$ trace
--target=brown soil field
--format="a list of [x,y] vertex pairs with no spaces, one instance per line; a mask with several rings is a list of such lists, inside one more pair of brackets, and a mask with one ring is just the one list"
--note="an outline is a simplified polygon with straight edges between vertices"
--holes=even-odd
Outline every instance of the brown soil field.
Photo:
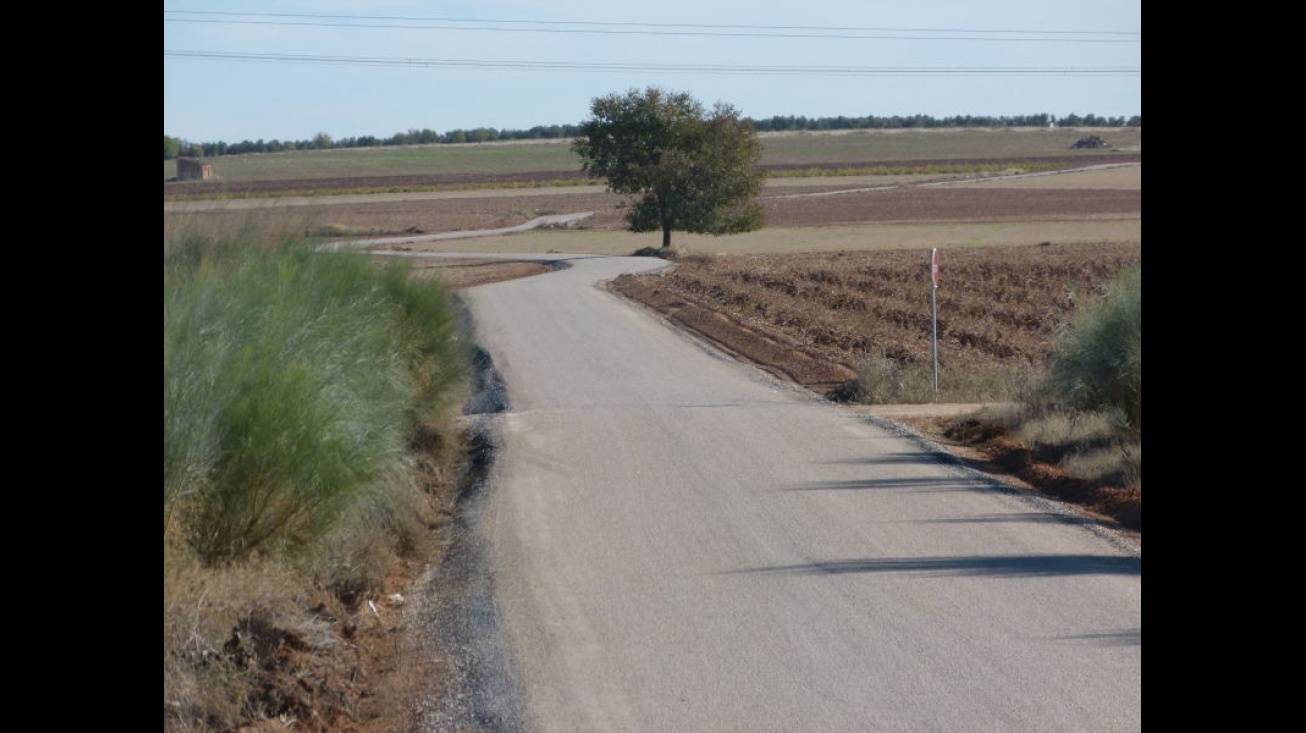
[[[482,192],[421,193],[370,196],[312,197],[289,200],[272,199],[252,201],[182,203],[165,206],[165,239],[180,222],[212,228],[231,228],[249,220],[274,236],[316,234],[335,240],[495,229],[519,225],[539,216],[591,211],[596,213],[578,226],[579,230],[624,232],[622,196],[584,187]],[[768,229],[832,227],[842,225],[905,223],[1081,222],[1138,219],[1141,215],[1141,188],[1056,188],[1054,181],[1032,188],[973,185],[930,186],[931,181],[866,183],[867,177],[858,177],[855,185],[837,178],[798,181],[772,180],[759,198]]]
[[[830,372],[836,378],[877,355],[905,364],[931,365],[933,330],[928,252],[907,250],[776,255],[691,256],[680,258],[675,270],[663,275],[619,278],[611,287],[680,320],[686,311],[705,310],[725,315],[737,326],[765,333],[788,348],[843,369]],[[940,250],[940,287],[935,293],[937,304],[938,358],[941,372],[1023,371],[1043,364],[1053,345],[1058,327],[1072,319],[1080,303],[1091,302],[1117,273],[1141,262],[1141,244],[1101,244]],[[839,387],[830,380],[794,376],[795,380],[819,390]]]
[[[214,181],[164,181],[164,198],[222,195],[245,196],[286,195],[296,192],[323,192],[366,189],[383,190],[407,190],[454,189],[470,187],[521,186],[545,182],[586,180],[587,174],[577,169],[544,172],[378,176],[232,182]],[[766,165],[761,169],[771,172],[831,170],[929,168],[972,165],[977,161],[957,160],[898,160],[894,161],[853,161],[807,165]],[[1101,162],[1122,163],[1141,161],[1141,156],[1113,153],[1109,155],[992,159],[982,161],[987,166],[1007,165],[1013,168],[1028,165],[1074,168]]]

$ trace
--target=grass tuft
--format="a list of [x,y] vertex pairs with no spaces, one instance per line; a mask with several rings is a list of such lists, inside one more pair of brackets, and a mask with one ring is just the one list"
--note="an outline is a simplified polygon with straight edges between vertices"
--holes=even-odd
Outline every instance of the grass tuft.
[[866,404],[907,404],[1005,402],[1014,399],[1026,389],[1033,378],[1033,370],[1020,366],[997,366],[961,372],[950,371],[944,376],[940,376],[937,390],[932,366],[892,358],[881,354],[865,360],[858,367],[856,380],[848,395],[850,401]]

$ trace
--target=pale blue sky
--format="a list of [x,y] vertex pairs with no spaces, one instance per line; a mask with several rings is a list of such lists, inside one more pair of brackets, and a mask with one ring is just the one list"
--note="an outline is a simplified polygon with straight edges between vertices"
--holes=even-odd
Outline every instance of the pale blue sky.
[[911,1],[849,0],[663,0],[648,3],[589,0],[491,0],[433,1],[294,0],[166,1],[164,19],[164,134],[194,142],[309,139],[323,131],[336,138],[370,135],[383,138],[412,129],[520,128],[582,122],[594,97],[654,85],[690,93],[705,104],[730,102],[745,116],[760,119],[776,115],[833,116],[1094,114],[1108,118],[1142,115],[1141,0],[919,0]]

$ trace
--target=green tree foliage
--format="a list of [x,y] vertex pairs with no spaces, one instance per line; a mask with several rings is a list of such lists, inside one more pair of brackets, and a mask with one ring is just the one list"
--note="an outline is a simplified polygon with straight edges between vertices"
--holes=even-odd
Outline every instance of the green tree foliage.
[[1142,266],[1123,273],[1112,282],[1104,299],[1081,312],[1073,324],[1061,334],[1050,360],[1048,386],[1054,395],[1073,407],[1087,410],[1118,409],[1133,428],[1141,432],[1141,288]]
[[732,106],[720,102],[708,111],[688,94],[651,87],[595,98],[591,106],[592,117],[581,125],[581,135],[571,147],[583,160],[582,169],[594,177],[605,178],[611,191],[637,197],[626,214],[632,232],[662,231],[662,248],[669,248],[672,230],[717,235],[752,231],[763,226],[762,211],[754,200],[762,185],[763,174],[756,165],[762,150],[752,125],[742,120]]

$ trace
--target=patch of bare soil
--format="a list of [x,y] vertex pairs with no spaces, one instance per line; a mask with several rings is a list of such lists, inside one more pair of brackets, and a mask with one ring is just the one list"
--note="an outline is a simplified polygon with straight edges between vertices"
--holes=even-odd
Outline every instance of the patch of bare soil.
[[775,375],[828,396],[856,377],[856,373],[846,365],[833,362],[779,336],[751,328],[731,313],[704,305],[671,288],[663,288],[664,279],[623,276],[609,285],[609,289],[653,309],[680,327],[700,335],[740,360],[753,364]]
[[[618,232],[626,230],[622,195],[600,192],[575,192],[536,194],[524,191],[510,197],[486,197],[313,203],[288,209],[276,208],[195,212],[183,215],[229,229],[251,219],[270,233],[296,235],[317,234],[340,240],[497,229],[520,225],[536,217],[592,210],[595,214],[576,225],[577,229]],[[864,190],[834,195],[785,197],[791,194],[811,194],[812,188],[769,188],[767,196],[759,198],[768,227],[786,228],[865,223],[1011,221],[1049,221],[1138,218],[1141,214],[1141,191],[1114,189],[925,188],[908,186],[884,190]],[[165,212],[165,235],[171,220],[180,215]]]
[[497,259],[435,258],[421,258],[413,266],[413,276],[440,280],[455,292],[470,287],[526,277],[551,272],[555,269],[552,265],[540,262]]
[[[978,189],[906,187],[882,191],[872,190],[836,195],[783,198],[785,188],[759,199],[768,227],[797,227],[865,223],[1018,220],[1022,221],[1138,217],[1141,213],[1141,191],[1107,189],[1065,190]],[[348,236],[388,236],[393,234],[468,231],[516,226],[539,216],[589,210],[597,213],[579,225],[588,230],[625,231],[623,197],[609,193],[564,193],[534,196],[524,193],[511,199],[484,198],[395,201],[302,207],[300,216],[337,227]],[[799,193],[809,193],[808,189],[792,189]]]
[[[1141,191],[1124,189],[1025,189],[905,186],[812,196],[848,188],[835,184],[819,187],[783,186],[783,179],[776,179],[759,200],[769,227],[796,227],[867,223],[1025,220],[1040,221],[1131,218],[1141,216]],[[430,199],[334,202],[324,198],[322,204],[297,205],[292,212],[273,206],[266,209],[192,212],[186,215],[233,227],[251,218],[271,233],[290,221],[316,234],[335,232],[341,239],[496,229],[519,225],[539,216],[586,211],[597,212],[578,227],[587,230],[624,231],[624,197],[616,194],[565,188],[541,189],[522,188],[509,196],[473,196]],[[165,197],[178,195],[178,184],[189,194],[287,194],[299,190],[355,190],[371,179],[348,178],[335,180],[273,181],[247,185],[246,191],[233,184],[198,182],[165,185]],[[401,181],[388,181],[395,187],[433,185],[487,185],[503,176],[403,177]],[[566,178],[560,172],[512,175],[513,182]],[[1089,156],[1054,161],[1068,169],[1100,162]],[[1113,156],[1110,162],[1129,162],[1141,157]],[[877,164],[911,168],[912,162]],[[165,235],[171,218],[176,216],[165,211]],[[386,184],[388,177],[370,183]]]
[[[556,171],[382,176],[361,176],[233,182],[164,180],[164,197],[227,195],[240,196],[362,190],[366,189],[386,191],[481,188],[522,186],[541,182],[586,180],[589,175],[578,169]],[[804,171],[864,169],[936,169],[941,166],[956,165],[975,165],[976,160],[899,160],[895,161],[856,161],[810,164],[764,165],[764,171]],[[1011,167],[1034,164],[1044,168],[1048,166],[1070,168],[1105,162],[1117,163],[1141,161],[1141,155],[1109,154],[1102,155],[995,159],[979,161],[991,166],[1007,164]]]

